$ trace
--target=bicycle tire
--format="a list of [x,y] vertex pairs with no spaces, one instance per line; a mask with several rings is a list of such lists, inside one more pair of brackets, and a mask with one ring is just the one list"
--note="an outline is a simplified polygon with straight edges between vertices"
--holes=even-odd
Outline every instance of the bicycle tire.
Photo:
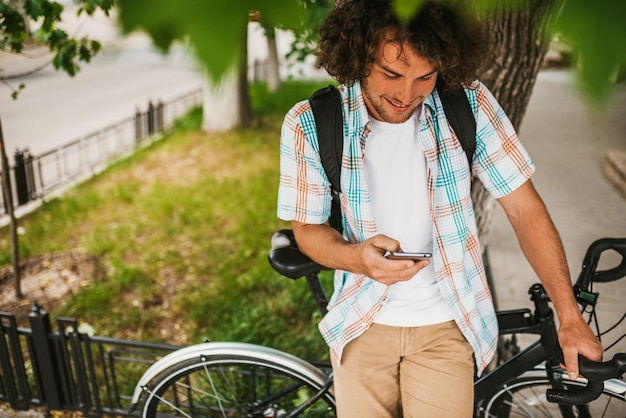
[[[325,382],[316,377],[295,369],[286,364],[246,355],[223,354],[204,356],[185,360],[173,365],[157,376],[152,384],[144,389],[147,395],[142,411],[142,418],[171,417],[287,417],[296,408],[321,390]],[[297,416],[308,417],[335,417],[335,404],[332,392],[328,391]]]
[[[559,405],[546,401],[546,390],[551,387],[545,371],[536,371],[527,373],[503,386],[479,411],[477,416],[483,418],[512,418],[531,417],[535,418],[546,417],[568,417],[583,418],[587,417],[600,418],[626,418],[626,401],[623,393],[616,393],[605,389],[598,399],[586,405],[570,406],[564,406],[566,412],[562,412]],[[584,381],[572,381],[566,378],[562,380],[565,388],[585,386]]]

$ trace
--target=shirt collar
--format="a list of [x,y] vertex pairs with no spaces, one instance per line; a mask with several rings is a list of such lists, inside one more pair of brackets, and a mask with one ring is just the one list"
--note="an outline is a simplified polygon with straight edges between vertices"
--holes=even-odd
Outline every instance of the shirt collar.
[[423,104],[426,109],[427,107],[431,114],[435,114],[436,112],[437,107],[441,106],[439,97],[436,88],[435,88],[428,97],[424,100]]
[[366,105],[363,97],[361,85],[359,81],[357,81],[345,89],[348,100],[348,110],[347,114],[351,115],[350,120],[347,121],[349,125],[348,127],[350,133],[359,133],[370,123]]

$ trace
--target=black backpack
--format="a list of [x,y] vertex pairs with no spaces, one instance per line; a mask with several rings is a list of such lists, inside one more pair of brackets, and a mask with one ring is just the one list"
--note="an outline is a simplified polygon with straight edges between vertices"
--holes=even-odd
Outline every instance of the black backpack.
[[[309,98],[317,129],[321,161],[331,186],[332,199],[331,214],[329,221],[330,225],[341,233],[343,230],[342,226],[339,194],[341,190],[340,185],[340,178],[343,147],[343,122],[340,93],[333,85],[318,90]],[[447,118],[460,143],[466,154],[470,167],[476,147],[476,122],[466,95],[462,87],[452,91],[445,91],[440,84],[437,88]]]

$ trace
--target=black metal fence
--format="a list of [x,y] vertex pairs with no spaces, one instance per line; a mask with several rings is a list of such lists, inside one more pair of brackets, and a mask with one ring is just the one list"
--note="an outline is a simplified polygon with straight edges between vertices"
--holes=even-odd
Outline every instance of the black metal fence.
[[53,331],[48,313],[35,304],[29,315],[30,329],[18,328],[15,317],[7,313],[0,313],[0,402],[8,403],[13,410],[23,410],[40,407],[46,411],[80,411],[86,416],[129,416],[138,415],[137,411],[129,411],[131,399],[135,385],[146,369],[160,357],[179,347],[169,345],[130,341],[88,335],[79,331],[79,324],[75,319],[61,318],[57,320],[57,331]]
[[[172,128],[177,120],[192,108],[202,103],[202,91],[198,89],[167,102],[149,103],[146,112],[137,111],[135,115],[112,125],[70,142],[60,147],[38,155],[32,155],[28,149],[16,150],[13,167],[9,168],[9,175],[12,186],[14,207],[18,208],[31,202],[53,196],[72,184],[84,180],[101,171],[114,161],[130,154],[139,148],[148,144]],[[0,219],[6,212],[6,196],[0,193]],[[0,172],[0,176],[6,175]]]

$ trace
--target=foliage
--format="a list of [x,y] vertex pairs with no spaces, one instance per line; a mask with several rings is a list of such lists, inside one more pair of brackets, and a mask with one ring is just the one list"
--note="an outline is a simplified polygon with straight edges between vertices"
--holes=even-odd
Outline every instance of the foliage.
[[305,9],[307,12],[305,20],[303,23],[294,33],[295,38],[291,49],[287,54],[287,58],[293,57],[299,61],[304,61],[306,57],[313,54],[317,48],[318,30],[326,16],[333,6],[333,0],[305,0]]
[[231,0],[226,7],[223,2],[199,0],[179,0],[175,2],[168,0],[118,0],[122,28],[127,32],[137,29],[146,30],[160,49],[167,50],[175,40],[188,40],[194,47],[198,56],[205,65],[210,76],[216,81],[224,75],[238,55],[239,47],[244,41],[245,29],[251,11],[257,11],[261,14],[264,24],[269,27],[280,26],[284,28],[295,28],[302,22],[303,10],[298,0],[265,1],[261,0]]
[[[593,1],[583,0],[564,0],[552,27],[552,33],[567,41],[573,48],[577,55],[578,61],[576,69],[582,86],[591,96],[597,99],[603,99],[607,97],[613,84],[621,71],[626,67],[626,25],[622,22],[626,16],[626,3],[622,1],[606,0]],[[395,5],[398,15],[404,18],[410,17],[414,10],[426,0],[394,0]],[[500,6],[504,3],[500,0],[475,0],[470,3],[481,13],[488,12]],[[508,0],[505,4],[513,6],[532,0]]]
[[[166,49],[173,40],[188,36],[198,51],[202,61],[213,77],[218,78],[228,69],[238,45],[242,41],[239,29],[246,19],[245,10],[260,10],[264,20],[264,26],[271,26],[271,22],[281,22],[285,28],[301,28],[302,13],[291,15],[297,10],[304,13],[305,25],[309,30],[299,31],[297,38],[298,43],[291,54],[306,54],[311,52],[316,34],[315,26],[327,9],[329,3],[325,0],[297,2],[293,0],[268,0],[261,2],[237,0],[227,10],[215,2],[204,2],[200,0],[186,0],[176,3],[166,0],[119,0],[122,20],[126,29],[145,28],[157,43]],[[626,26],[622,22],[626,9],[626,3],[612,0],[601,0],[593,2],[582,0],[566,0],[552,30],[572,44],[578,55],[580,64],[577,68],[583,86],[598,98],[605,98],[619,69],[626,67]],[[400,17],[408,17],[425,0],[393,0]],[[481,13],[502,6],[503,2],[496,0],[472,0],[471,4]],[[532,0],[510,0],[503,4],[510,5]],[[284,13],[275,15],[278,10]]]
[[[0,46],[2,50],[10,50],[17,53],[21,52],[30,35],[27,30],[27,18],[40,26],[32,35],[34,41],[46,45],[50,51],[55,53],[53,64],[55,69],[67,72],[70,76],[74,76],[80,69],[78,62],[88,63],[101,49],[101,44],[95,40],[91,40],[86,37],[79,39],[72,38],[63,30],[58,28],[57,24],[61,21],[61,14],[63,10],[63,4],[48,0],[24,0],[21,4],[21,10],[16,9],[6,2],[0,2],[0,31],[2,35]],[[113,6],[113,0],[76,0],[80,4],[78,14],[86,13],[91,16],[99,9],[108,14]]]
[[622,1],[602,0],[591,2],[583,0],[566,0],[555,26],[554,31],[558,33],[573,46],[578,56],[578,72],[581,83],[594,97],[599,98],[605,97],[609,92],[612,83],[626,67],[626,26],[623,21],[626,16],[626,3]]
[[[35,212],[19,220],[26,233],[20,236],[21,253],[26,257],[41,254],[83,251],[98,256],[102,265],[101,278],[85,278],[89,284],[69,297],[59,309],[50,310],[53,316],[73,317],[90,324],[97,335],[186,345],[207,339],[244,341],[272,346],[306,357],[322,357],[327,351],[316,327],[319,317],[304,280],[293,281],[279,276],[267,263],[271,233],[286,225],[276,220],[276,197],[279,163],[278,140],[282,117],[297,95],[300,100],[325,83],[311,84],[285,82],[287,96],[268,94],[263,86],[253,86],[253,105],[265,119],[263,125],[254,130],[242,130],[210,135],[199,132],[202,112],[198,109],[179,123],[175,133],[122,161],[90,181],[45,204]],[[9,261],[11,249],[7,234],[0,230],[0,260]]]
[[[122,27],[128,32],[138,29],[148,32],[157,46],[166,51],[175,40],[187,40],[193,45],[214,81],[224,75],[236,58],[245,33],[244,28],[251,11],[259,12],[265,28],[277,27],[296,30],[296,42],[290,54],[302,59],[314,50],[317,28],[332,5],[332,0],[231,0],[226,8],[221,1],[187,0],[117,0]],[[598,98],[606,97],[613,83],[626,66],[626,26],[622,21],[626,13],[626,3],[612,0],[587,1],[583,0],[565,0],[552,30],[572,45],[578,57],[578,71],[582,86]],[[1,48],[20,52],[28,36],[25,17],[41,24],[34,36],[55,52],[54,66],[73,76],[79,69],[78,62],[88,62],[102,48],[99,43],[87,38],[73,39],[57,27],[63,6],[51,0],[22,0],[20,11],[5,2],[0,2],[0,14]],[[78,13],[93,14],[98,8],[108,14],[115,0],[76,0],[81,6]],[[409,17],[424,0],[393,0],[400,17]],[[480,11],[489,11],[504,4],[498,0],[474,0],[470,3]],[[530,0],[510,0],[505,3],[512,5]]]

